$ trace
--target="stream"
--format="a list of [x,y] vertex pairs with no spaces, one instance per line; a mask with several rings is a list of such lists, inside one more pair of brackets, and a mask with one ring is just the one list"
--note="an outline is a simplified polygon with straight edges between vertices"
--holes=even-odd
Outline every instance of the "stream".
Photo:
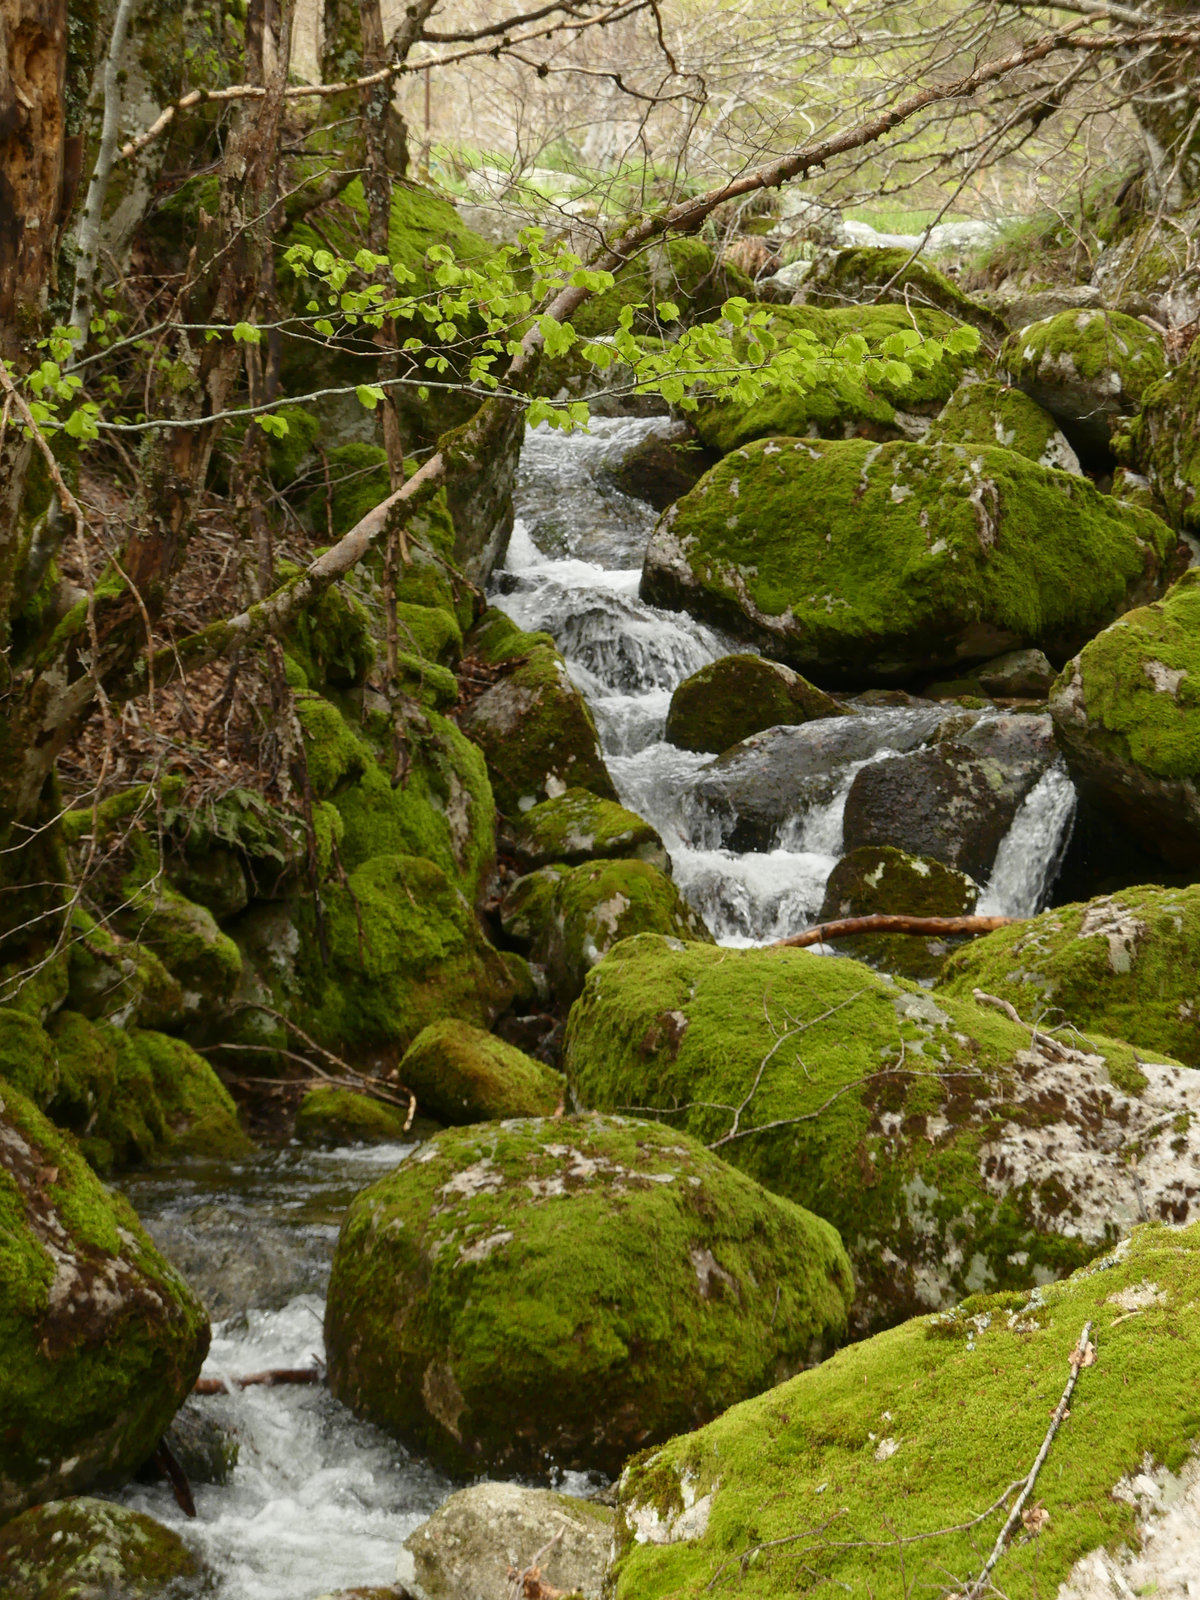
[[[634,443],[665,424],[659,419],[596,419],[587,434],[562,435],[543,428],[527,434],[517,489],[517,520],[505,568],[495,575],[493,600],[522,627],[551,632],[594,712],[605,755],[621,799],[660,830],[681,891],[724,945],[748,945],[782,937],[814,921],[842,844],[842,816],[851,782],[864,765],[929,741],[946,709],[926,706],[862,706],[859,718],[834,719],[821,780],[778,822],[771,850],[738,851],[730,843],[730,814],[714,797],[707,773],[715,758],[677,750],[662,739],[672,689],[701,666],[743,646],[687,616],[644,606],[637,597],[642,556],[657,514],[616,489],[605,476]],[[455,1487],[445,1477],[345,1410],[322,1386],[253,1388],[197,1402],[237,1433],[241,1453],[229,1486],[194,1485],[197,1519],[186,1519],[164,1483],[130,1485],[119,1498],[177,1530],[207,1558],[218,1578],[220,1600],[308,1600],[338,1587],[391,1583],[401,1542]],[[238,1162],[198,1162],[131,1175],[121,1185],[153,1235],[204,1297],[215,1323],[205,1377],[231,1376],[273,1367],[308,1367],[321,1357],[324,1296],[337,1228],[353,1193],[403,1161],[413,1145],[361,1149],[265,1151]],[[1070,830],[1075,796],[1064,769],[1053,764],[1026,796],[998,853],[978,910],[1024,917],[1044,904]],[[583,1478],[569,1477],[559,1487],[584,1494]]]

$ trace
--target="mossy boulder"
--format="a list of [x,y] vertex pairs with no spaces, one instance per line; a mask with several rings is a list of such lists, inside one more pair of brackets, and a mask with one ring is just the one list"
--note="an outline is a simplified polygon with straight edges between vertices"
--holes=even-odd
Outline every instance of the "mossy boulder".
[[467,706],[461,717],[462,729],[483,749],[497,806],[506,815],[515,818],[541,801],[583,787],[603,799],[617,801],[616,791],[604,761],[593,718],[549,634],[523,632],[500,611],[490,610],[467,641],[467,650],[495,672],[495,682]]
[[[991,1006],[928,991],[852,962],[789,949],[724,950],[647,935],[622,942],[593,970],[567,1024],[564,1066],[577,1103],[599,1109],[657,1107],[662,1120],[699,1138],[767,1187],[808,1207],[837,1227],[854,1262],[858,1291],[853,1323],[861,1330],[948,1305],[966,1293],[1029,1287],[1085,1263],[1143,1215],[1186,1221],[1197,1204],[1192,1148],[1200,1143],[1194,1108],[1200,1073],[1101,1037],[1035,1039],[1031,1028]],[[1139,1153],[1140,1194],[1126,1165],[1135,1146]]]
[[852,1289],[847,1260],[833,1228],[764,1190],[684,1135],[618,1116],[515,1121],[441,1133],[408,1162],[355,1198],[336,1247],[325,1320],[330,1386],[337,1398],[452,1471],[542,1475],[556,1468],[616,1471],[631,1451],[693,1426],[825,1352],[842,1334]]
[[[748,404],[734,399],[702,401],[695,422],[698,438],[708,450],[723,455],[753,440],[777,436],[809,436],[836,439],[858,436],[880,442],[910,437],[924,425],[917,419],[933,416],[944,406],[972,361],[969,357],[945,353],[939,363],[927,371],[914,371],[907,383],[896,384],[882,378],[868,385],[850,365],[833,380],[805,393],[773,391]],[[876,353],[891,335],[915,328],[926,338],[946,338],[960,323],[942,311],[925,307],[911,311],[898,304],[825,310],[810,307],[770,307],[771,329],[778,338],[794,330],[811,333],[827,349],[849,334],[860,335]]]
[[1145,392],[1142,409],[1131,425],[1129,449],[1131,459],[1163,505],[1173,526],[1193,531],[1200,529],[1200,340],[1196,340],[1177,367]]
[[1058,740],[1077,785],[1149,853],[1179,869],[1192,871],[1200,860],[1200,571],[1187,572],[1161,600],[1133,611],[1096,636],[1064,670],[1051,691],[1050,708]]
[[923,443],[999,445],[1044,466],[1080,475],[1082,470],[1077,456],[1051,414],[1022,391],[998,380],[970,378],[958,386],[925,435]]
[[1002,348],[997,362],[1004,376],[1055,417],[1066,435],[1086,463],[1110,452],[1113,432],[1138,409],[1149,388],[1165,375],[1165,356],[1161,336],[1136,319],[1114,311],[1082,310],[1063,312],[1034,323],[1009,337]]
[[502,1039],[455,1018],[446,1018],[423,1029],[405,1054],[398,1069],[399,1080],[416,1095],[421,1112],[441,1122],[456,1125],[508,1118],[551,1116],[563,1102],[566,1084],[561,1074]]
[[[300,665],[310,688],[349,689],[361,684],[371,672],[376,656],[370,617],[363,604],[342,585],[333,585],[301,613],[286,637],[285,648],[289,656]],[[280,563],[280,577],[284,579],[299,575],[301,569],[290,563]]]
[[331,1086],[322,1086],[307,1092],[298,1109],[295,1126],[295,1136],[302,1144],[316,1146],[398,1143],[410,1135],[406,1127],[407,1111],[403,1106],[386,1103],[366,1094]]
[[118,916],[118,923],[160,962],[181,987],[185,1019],[193,1017],[228,1002],[240,976],[241,958],[235,942],[220,929],[211,911],[181,895],[162,879],[147,882],[137,869],[128,880],[129,909]]
[[0,1529],[0,1566],[6,1600],[136,1600],[159,1600],[166,1594],[182,1597],[205,1589],[203,1565],[175,1533],[144,1514],[107,1501],[82,1497],[35,1506]]
[[946,993],[967,997],[977,988],[1012,1002],[1023,1016],[1039,1016],[1123,1039],[1141,1050],[1162,1051],[1191,1066],[1200,1068],[1200,886],[1163,888],[1154,885],[1134,887],[1085,902],[1062,906],[995,932],[959,951],[947,966],[943,981]]
[[153,1028],[180,1026],[188,1016],[181,982],[168,970],[154,950],[139,940],[123,940],[79,906],[72,914],[72,939],[69,949],[69,984],[66,999],[69,1008],[93,1019],[109,1020],[120,1027],[130,1023]]
[[775,439],[749,445],[726,458],[661,519],[649,543],[641,583],[642,599],[722,625],[826,685],[901,678],[988,659],[1002,650],[1035,646],[1061,662],[1104,624],[1162,588],[1176,538],[1157,517],[1138,508],[1116,504],[1086,480],[1045,468],[1002,448]]
[[[1197,1343],[1200,1339],[1200,1225],[1180,1231],[1159,1225],[1139,1228],[1126,1246],[1061,1283],[1029,1292],[973,1296],[951,1314],[917,1319],[839,1352],[831,1361],[733,1409],[706,1428],[632,1461],[620,1481],[614,1565],[607,1592],[618,1600],[700,1600],[715,1589],[775,1600],[796,1595],[798,1568],[810,1588],[882,1597],[973,1588],[1042,1445],[1087,1327],[1092,1348],[1017,1531],[990,1577],[995,1590],[1018,1600],[1050,1595],[1183,1594],[1178,1575],[1191,1571],[1187,1539],[1151,1541],[1158,1517],[1145,1509],[1179,1503],[1195,1478]],[[1089,1567],[1084,1563],[1097,1550],[1112,1552]]]
[[977,669],[975,677],[986,694],[999,698],[1019,698],[1046,699],[1056,676],[1053,667],[1044,654],[1037,650],[1024,650],[1005,653]]
[[718,754],[767,727],[802,723],[825,717],[851,715],[853,711],[823,692],[786,666],[755,655],[735,653],[702,668],[683,681],[673,692],[666,722],[665,739],[682,749]]
[[150,1455],[197,1377],[209,1344],[209,1327],[203,1308],[175,1269],[156,1251],[125,1199],[106,1190],[73,1143],[8,1084],[0,1080],[0,1133],[5,1155],[0,1171],[0,1353],[0,1523],[31,1505],[126,1477]]
[[[971,877],[935,859],[914,855],[893,847],[867,845],[848,851],[836,864],[828,880],[818,920],[824,922],[846,918],[879,915],[902,915],[926,917],[955,917],[973,913],[980,889]],[[836,943],[838,947],[861,961],[916,980],[937,975],[951,946],[945,937],[871,934],[854,936]]]
[[700,239],[677,237],[657,242],[629,261],[617,274],[613,286],[590,297],[571,318],[572,326],[582,335],[591,338],[614,333],[624,306],[634,306],[634,332],[650,334],[663,332],[656,312],[660,300],[675,306],[685,322],[703,322],[716,316],[727,299],[738,296],[752,299],[753,285],[733,264],[720,262],[708,244]]
[[54,1098],[61,1080],[61,1071],[53,1040],[36,1017],[9,1006],[0,1008],[0,1078],[40,1107],[44,1107]]
[[556,998],[570,1002],[580,993],[588,972],[618,941],[639,933],[655,933],[686,940],[711,942],[711,936],[700,916],[688,906],[671,880],[660,870],[646,861],[620,859],[585,863],[575,867],[548,866],[517,880],[506,894],[499,911],[506,936],[521,947],[533,962],[545,967],[547,979]]
[[611,800],[601,798],[585,789],[573,788],[526,811],[512,827],[511,849],[523,867],[530,871],[556,862],[572,865],[595,859],[618,858],[643,860],[666,872],[669,868],[669,859],[659,833],[645,820]]
[[296,991],[290,997],[291,1015],[321,1043],[339,1052],[351,1051],[356,1067],[369,1066],[378,1058],[391,1066],[426,1025],[449,1014],[486,1028],[502,1013],[513,993],[513,982],[505,962],[482,935],[469,902],[433,861],[410,855],[386,854],[372,857],[324,892],[320,926],[311,900],[297,903]]
[[933,307],[975,327],[991,339],[1001,340],[1007,331],[1004,321],[989,307],[963,293],[947,275],[921,259],[912,259],[912,252],[903,247],[862,245],[844,249],[820,264],[804,281],[804,298],[808,306],[846,307],[854,314],[869,316],[877,308],[872,303],[887,285],[887,299],[897,303],[907,317]]

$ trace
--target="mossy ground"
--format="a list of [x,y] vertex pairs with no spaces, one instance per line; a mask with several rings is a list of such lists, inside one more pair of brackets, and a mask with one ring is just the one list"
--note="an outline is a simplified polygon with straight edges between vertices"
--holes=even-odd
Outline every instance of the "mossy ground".
[[564,1102],[565,1082],[562,1074],[503,1040],[458,1019],[448,1017],[423,1029],[405,1054],[398,1069],[399,1080],[416,1095],[421,1112],[441,1122],[454,1125],[509,1118],[549,1116]]
[[[1120,1480],[1142,1471],[1147,1457],[1178,1472],[1200,1429],[1195,1351],[1200,1341],[1200,1226],[1178,1231],[1160,1225],[1140,1228],[1119,1255],[1037,1293],[974,1297],[952,1318],[922,1318],[844,1350],[816,1369],[735,1408],[702,1431],[635,1460],[622,1478],[618,1512],[618,1556],[611,1583],[614,1600],[682,1600],[729,1593],[764,1600],[825,1588],[867,1599],[952,1590],[961,1594],[981,1571],[1013,1500],[997,1504],[1006,1489],[1029,1473],[1072,1369],[1068,1358],[1089,1323],[1096,1362],[1084,1368],[1030,1500],[1049,1514],[1034,1536],[1019,1526],[991,1580],[1011,1600],[1053,1596],[1077,1559],[1097,1547],[1136,1543],[1134,1497],[1113,1494]],[[674,1543],[635,1542],[636,1524],[663,1529],[672,1517],[678,1529]],[[689,1539],[678,1519],[686,1503],[707,1508],[702,1535]]]
[[[853,1259],[859,1286],[857,1325],[874,1327],[974,1291],[1028,1286],[1079,1266],[1106,1243],[1112,1207],[1089,1208],[1086,1184],[1070,1193],[1035,1174],[1004,1177],[1006,1137],[1016,1141],[1059,1119],[1103,1120],[1104,1087],[1084,1092],[1084,1074],[1077,1076],[1075,1104],[1064,1100],[1029,1058],[1030,1030],[971,1000],[938,996],[851,962],[788,949],[730,950],[644,935],[618,944],[591,974],[567,1024],[564,1067],[578,1103],[606,1111],[656,1113],[713,1147],[763,1184],[826,1217],[837,1227]],[[1104,1063],[1100,1078],[1137,1097],[1144,1082],[1132,1047],[1101,1039],[1090,1042]]]
[[727,457],[661,519],[648,548],[641,593],[653,603],[681,607],[751,638],[780,659],[825,683],[906,676],[996,655],[1000,650],[1035,644],[1059,663],[1115,616],[1160,586],[1176,538],[1156,516],[1101,495],[1088,480],[1049,470],[999,447],[779,440],[751,444]]
[[7,1152],[0,1173],[0,1416],[0,1522],[34,1502],[130,1473],[148,1457],[199,1372],[209,1340],[207,1316],[180,1276],[154,1248],[125,1199],[104,1189],[70,1136],[61,1132],[8,1084],[0,1081],[0,1122]]
[[512,1121],[440,1134],[393,1174],[359,1194],[346,1218],[335,1255],[326,1322],[331,1388],[343,1401],[456,1471],[546,1472],[553,1464],[614,1470],[639,1440],[647,1443],[698,1422],[801,1365],[840,1334],[851,1289],[847,1262],[832,1228],[772,1196],[685,1137],[653,1125],[617,1118]]
[[671,698],[664,737],[681,749],[718,754],[765,728],[834,716],[850,715],[850,710],[783,665],[753,655],[737,654],[724,657],[700,669],[678,685]]
[[1168,889],[1142,885],[1088,902],[1062,906],[973,942],[954,956],[943,973],[943,992],[966,997],[975,987],[1010,1001],[1023,1017],[1039,1017],[1126,1040],[1138,1049],[1166,1052],[1189,1066],[1200,1067],[1200,886]]

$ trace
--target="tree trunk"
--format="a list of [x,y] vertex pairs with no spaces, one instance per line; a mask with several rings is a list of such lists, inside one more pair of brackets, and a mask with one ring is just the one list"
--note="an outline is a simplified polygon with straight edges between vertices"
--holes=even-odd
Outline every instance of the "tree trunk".
[[[1150,201],[1168,210],[1177,209],[1200,194],[1200,64],[1194,49],[1163,47],[1138,52],[1123,72],[1123,85],[1138,123],[1146,153]],[[1194,12],[1194,0],[1159,0],[1162,25],[1170,27]]]

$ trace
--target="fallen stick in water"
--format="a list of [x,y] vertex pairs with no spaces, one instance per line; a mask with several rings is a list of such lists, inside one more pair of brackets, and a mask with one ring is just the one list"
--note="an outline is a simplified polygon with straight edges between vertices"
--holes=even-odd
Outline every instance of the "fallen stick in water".
[[984,934],[1009,925],[1020,919],[1010,917],[965,915],[954,917],[925,917],[905,915],[876,914],[831,921],[776,942],[771,948],[804,948],[834,939],[861,934],[896,934],[938,936],[956,934]]
[[273,1369],[234,1378],[202,1378],[197,1380],[192,1392],[199,1395],[212,1395],[230,1392],[232,1388],[243,1388],[256,1385],[271,1386],[282,1384],[314,1384],[321,1381],[322,1374],[318,1368],[302,1369]]

